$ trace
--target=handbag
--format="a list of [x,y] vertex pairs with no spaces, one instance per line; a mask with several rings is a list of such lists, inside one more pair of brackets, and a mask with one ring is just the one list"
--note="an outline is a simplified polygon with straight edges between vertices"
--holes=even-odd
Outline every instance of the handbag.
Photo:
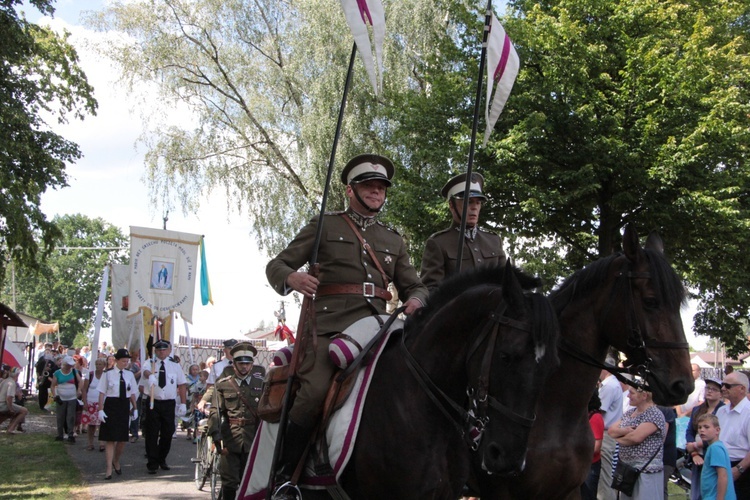
[[636,483],[640,475],[655,457],[661,449],[657,447],[657,449],[648,461],[639,469],[636,468],[620,460],[618,462],[613,473],[613,475],[611,487],[629,496],[632,496]]
[[[292,364],[276,366],[270,368],[267,373],[263,386],[263,390],[258,403],[257,412],[259,418],[270,423],[277,423],[280,419],[288,379],[291,374]],[[300,385],[296,378],[292,387],[292,394],[295,394]]]

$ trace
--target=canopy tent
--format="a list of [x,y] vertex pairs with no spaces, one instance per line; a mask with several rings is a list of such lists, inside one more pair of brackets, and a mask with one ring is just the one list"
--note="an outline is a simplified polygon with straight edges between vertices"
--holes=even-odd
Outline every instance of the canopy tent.
[[[0,358],[4,364],[6,361],[6,337],[7,327],[11,326],[22,327],[28,327],[19,316],[9,307],[1,303],[0,304]],[[8,364],[15,366],[21,366],[20,363],[24,360],[22,352],[20,358],[16,360],[18,364],[10,362],[12,357],[14,360],[18,354],[17,351],[17,347],[13,352],[14,345],[8,352]]]

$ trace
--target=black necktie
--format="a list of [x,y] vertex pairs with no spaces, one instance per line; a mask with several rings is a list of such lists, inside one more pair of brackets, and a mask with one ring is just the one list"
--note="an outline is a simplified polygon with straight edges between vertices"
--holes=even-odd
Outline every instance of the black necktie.
[[158,380],[159,387],[163,389],[166,385],[166,374],[165,370],[164,361],[161,361],[161,366],[159,372],[159,382]]
[[121,399],[126,399],[126,386],[123,375],[123,371],[121,369],[120,373],[120,377],[119,398]]

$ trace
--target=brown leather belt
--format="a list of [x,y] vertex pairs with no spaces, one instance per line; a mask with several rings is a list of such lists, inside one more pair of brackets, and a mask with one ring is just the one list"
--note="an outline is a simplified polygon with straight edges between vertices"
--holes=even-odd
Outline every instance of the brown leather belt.
[[368,282],[358,284],[332,284],[322,285],[317,288],[316,296],[322,296],[344,294],[348,294],[361,295],[365,297],[372,298],[376,297],[388,301],[392,300],[392,294],[388,291],[375,285],[374,283]]
[[239,418],[231,418],[231,417],[227,420],[231,423],[229,424],[242,426],[251,425],[255,423],[255,419]]

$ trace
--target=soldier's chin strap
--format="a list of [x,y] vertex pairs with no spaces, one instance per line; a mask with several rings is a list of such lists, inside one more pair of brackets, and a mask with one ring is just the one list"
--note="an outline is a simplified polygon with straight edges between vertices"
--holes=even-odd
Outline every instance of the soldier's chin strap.
[[[379,207],[375,208],[371,207],[361,198],[357,189],[358,183],[356,183],[351,185],[352,189],[354,193],[355,197],[360,204],[370,212],[376,214],[380,212],[385,203],[385,197],[383,203]],[[387,198],[387,193],[386,196]]]

